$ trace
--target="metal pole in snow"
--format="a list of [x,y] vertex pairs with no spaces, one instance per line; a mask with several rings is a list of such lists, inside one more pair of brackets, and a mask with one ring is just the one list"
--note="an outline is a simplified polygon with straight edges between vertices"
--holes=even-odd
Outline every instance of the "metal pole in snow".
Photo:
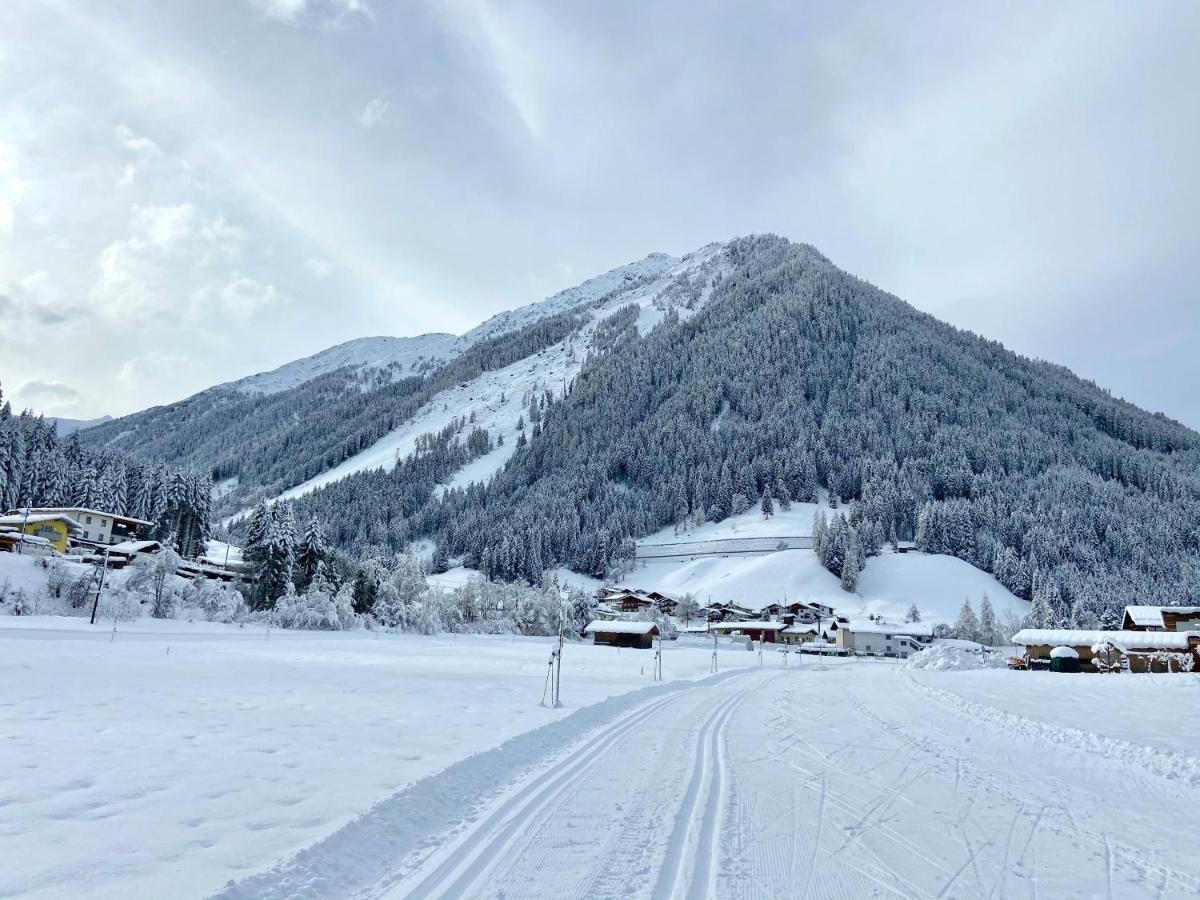
[[[106,546],[104,554],[99,582],[91,614],[90,624],[95,625],[98,611],[98,607],[103,589],[104,585],[109,557],[109,550]],[[114,631],[115,629],[115,619],[114,621]]]
[[18,554],[23,556],[23,548],[24,546],[30,512],[30,507],[26,506],[24,510],[24,517],[21,532],[21,538],[18,544]]

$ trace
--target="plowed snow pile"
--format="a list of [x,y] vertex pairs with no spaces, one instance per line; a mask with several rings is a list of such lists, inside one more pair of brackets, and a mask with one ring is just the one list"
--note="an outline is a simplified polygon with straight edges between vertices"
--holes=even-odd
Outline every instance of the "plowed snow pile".
[[966,640],[936,644],[909,657],[906,662],[907,667],[940,671],[1003,668],[1005,664],[1000,654],[985,649],[980,645]]

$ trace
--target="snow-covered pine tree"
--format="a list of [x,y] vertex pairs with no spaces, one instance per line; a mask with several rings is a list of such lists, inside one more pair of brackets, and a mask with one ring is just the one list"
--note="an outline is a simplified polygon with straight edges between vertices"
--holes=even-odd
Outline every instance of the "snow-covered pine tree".
[[917,606],[914,602],[910,606],[905,618],[905,623],[916,623],[921,621],[921,615]]
[[760,508],[764,519],[768,519],[774,515],[774,504],[769,487],[763,490],[760,504]]
[[980,633],[980,623],[968,599],[965,599],[954,627],[954,635],[957,639],[978,642],[982,642],[982,637]]
[[[324,565],[328,553],[320,523],[315,517],[310,517],[296,551],[296,578],[298,591],[303,592],[307,590],[320,568]],[[328,592],[332,596],[332,589]]]
[[1002,642],[999,631],[993,606],[986,592],[982,597],[978,624],[980,636],[980,642],[990,646],[994,646]]
[[784,512],[790,511],[792,503],[791,494],[785,481],[781,479],[776,483],[775,494],[778,499],[778,505],[780,510]]

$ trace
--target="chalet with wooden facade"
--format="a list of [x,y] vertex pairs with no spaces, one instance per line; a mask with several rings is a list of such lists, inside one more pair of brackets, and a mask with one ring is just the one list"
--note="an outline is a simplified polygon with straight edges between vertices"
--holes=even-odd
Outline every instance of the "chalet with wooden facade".
[[1012,637],[1013,643],[1024,648],[1025,658],[1030,664],[1039,663],[1047,667],[1055,650],[1064,647],[1072,649],[1076,654],[1083,672],[1121,671],[1144,672],[1191,671],[1200,667],[1200,632],[1184,631],[1121,630],[1117,631],[1062,629],[1023,629]]
[[1130,631],[1200,631],[1200,606],[1151,606],[1138,605],[1125,607],[1122,629]]
[[654,638],[660,634],[656,624],[652,622],[596,620],[588,624],[583,633],[592,635],[594,644],[601,644],[639,649],[651,649]]
[[786,626],[782,622],[762,620],[746,620],[744,621],[728,622],[709,624],[710,631],[722,634],[741,634],[761,643],[779,643],[781,633]]

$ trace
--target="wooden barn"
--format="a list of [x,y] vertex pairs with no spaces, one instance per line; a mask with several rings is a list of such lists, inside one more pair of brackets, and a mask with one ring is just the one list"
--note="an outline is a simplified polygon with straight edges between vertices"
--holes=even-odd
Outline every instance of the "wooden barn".
[[765,643],[774,643],[779,642],[781,633],[785,627],[784,623],[775,621],[753,620],[718,623],[710,624],[710,631],[725,634],[739,633],[745,635],[753,640]]
[[592,635],[594,644],[599,644],[640,649],[652,649],[654,638],[660,633],[657,625],[652,622],[626,621],[598,621],[589,622],[583,633]]
[[1012,637],[1013,643],[1024,648],[1026,660],[1049,662],[1053,650],[1058,647],[1068,647],[1076,651],[1083,672],[1112,671],[1150,672],[1189,671],[1200,666],[1200,633],[1190,632],[1117,630],[1023,629]]

